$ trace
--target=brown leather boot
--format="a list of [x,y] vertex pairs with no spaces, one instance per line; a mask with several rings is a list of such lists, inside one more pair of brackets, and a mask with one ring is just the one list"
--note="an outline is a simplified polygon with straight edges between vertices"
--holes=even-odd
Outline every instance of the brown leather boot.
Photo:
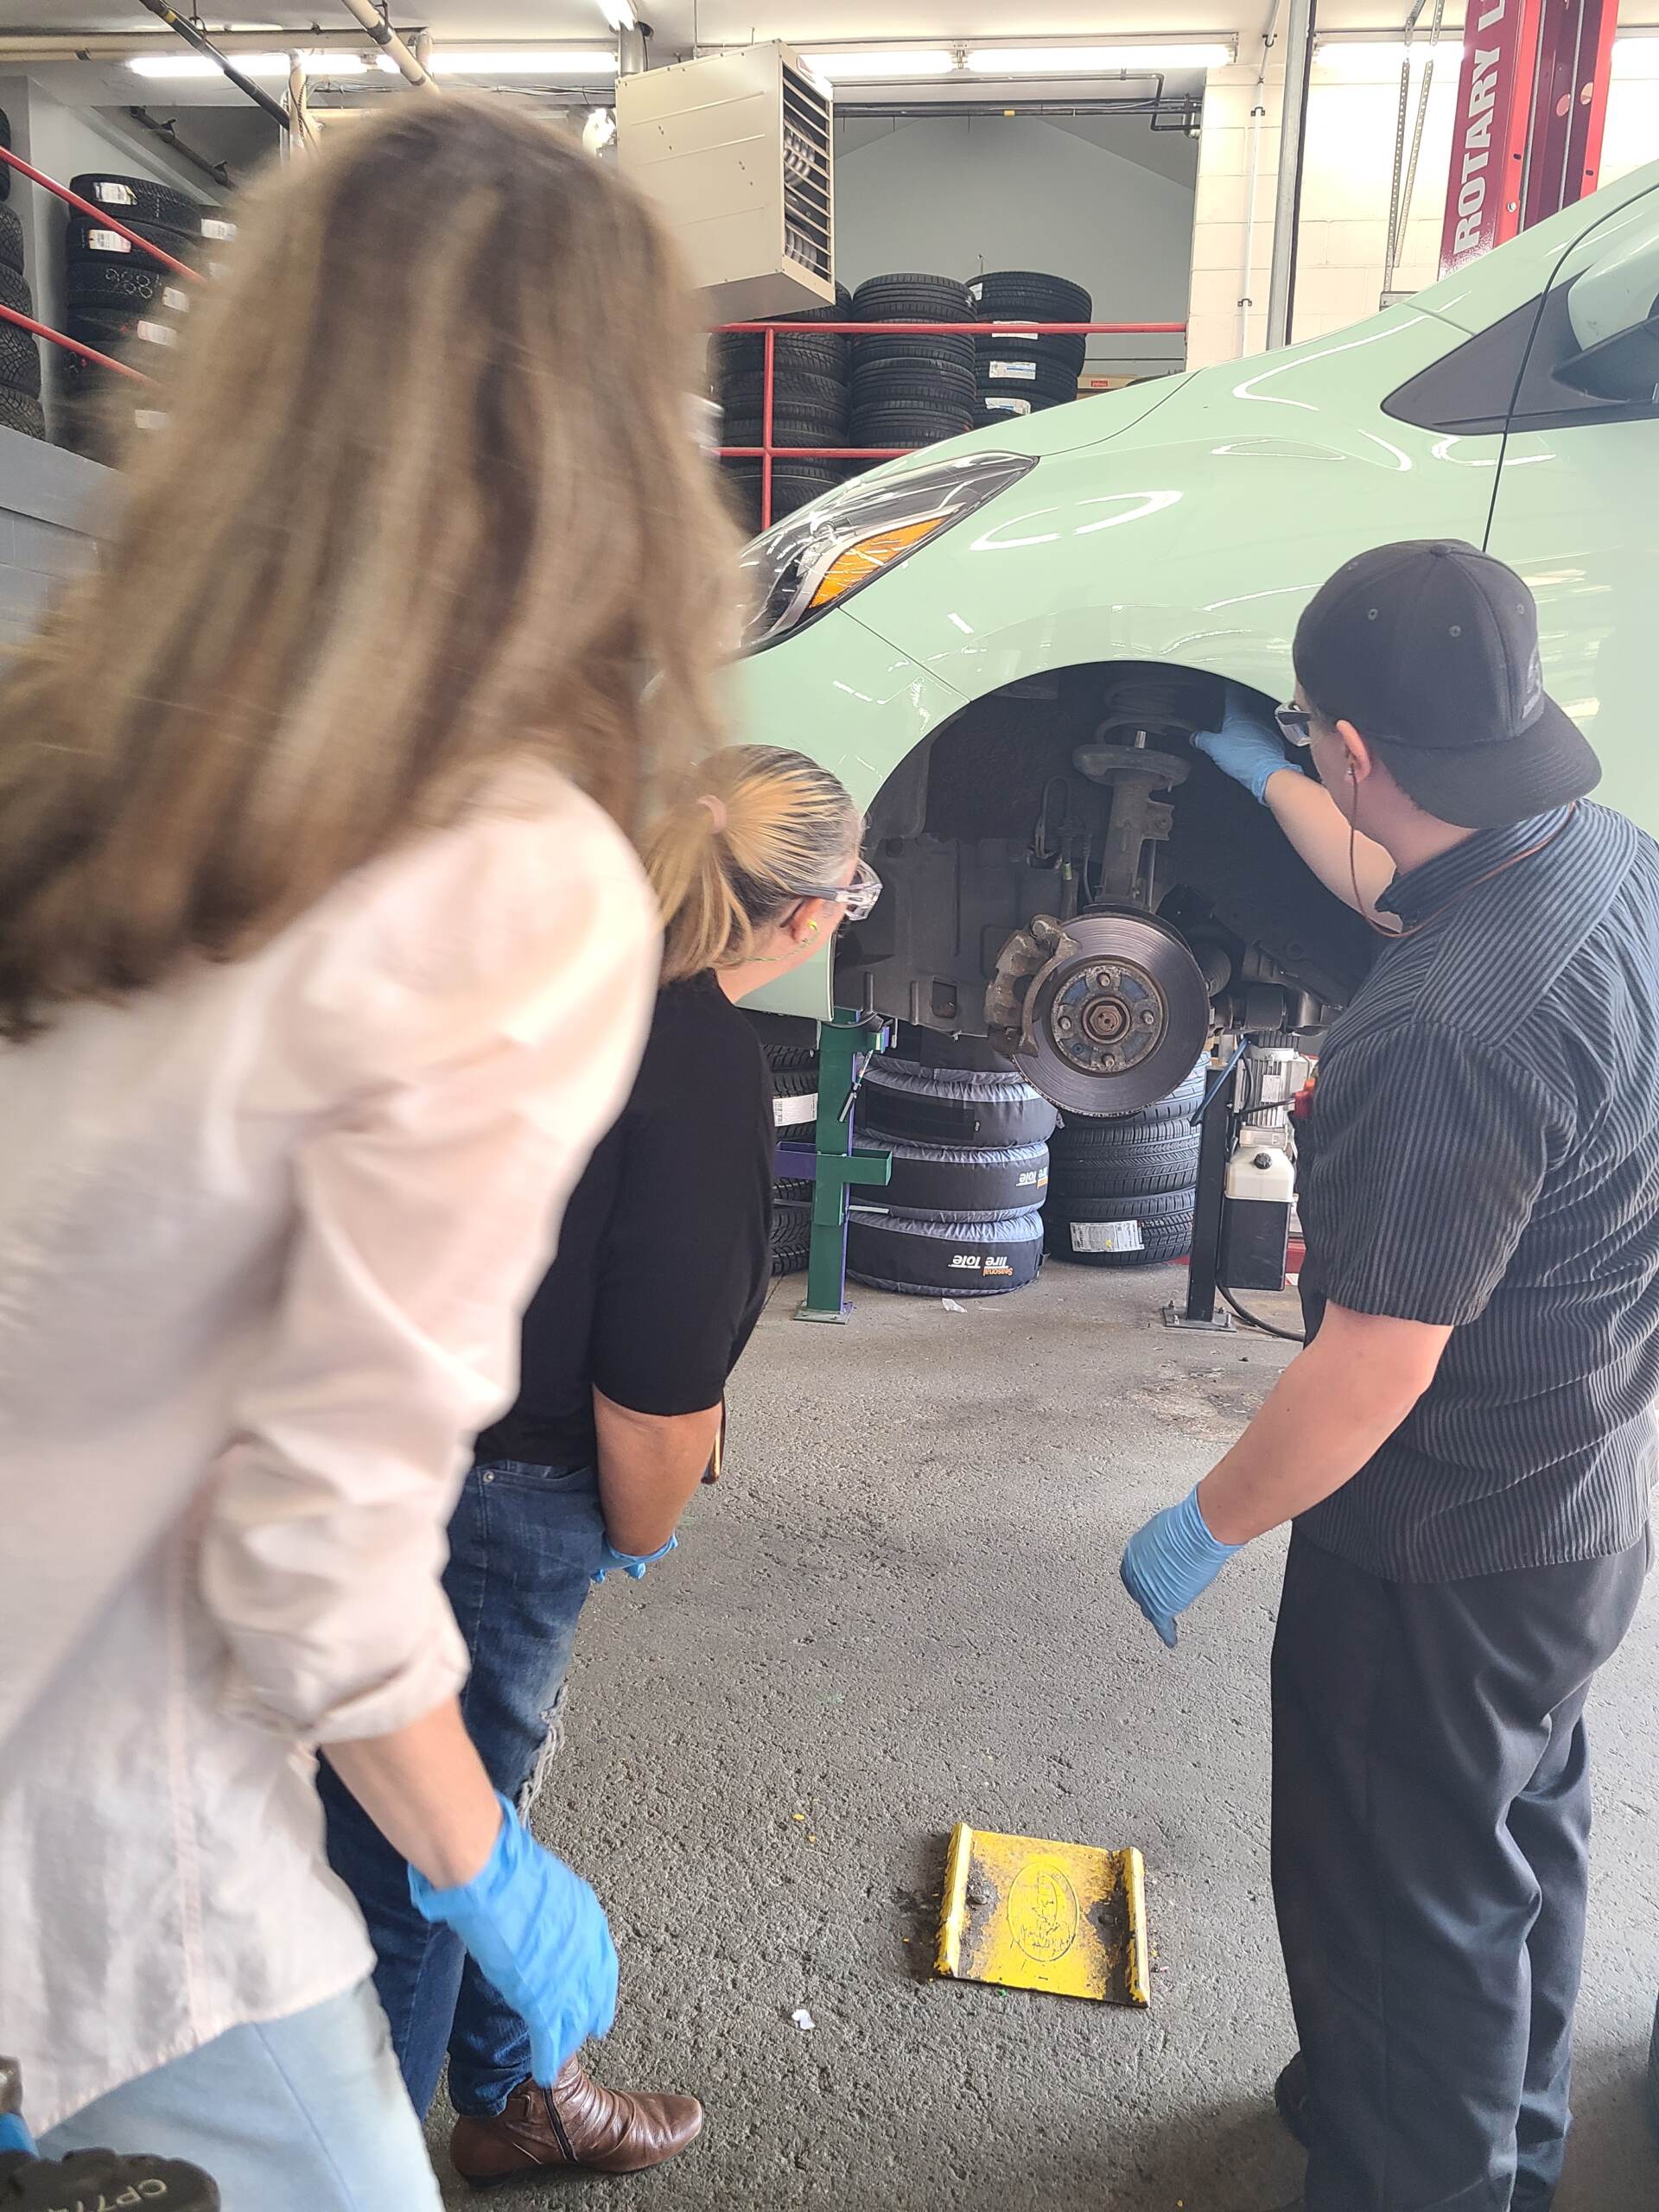
[[595,2082],[574,2056],[548,2089],[527,2079],[517,2087],[499,2118],[460,2117],[451,2137],[450,2155],[456,2170],[474,2189],[486,2187],[544,2168],[580,2167],[614,2174],[638,2172],[660,2164],[689,2147],[702,2129],[702,2108],[693,2098],[669,2094],[641,2095],[610,2090]]

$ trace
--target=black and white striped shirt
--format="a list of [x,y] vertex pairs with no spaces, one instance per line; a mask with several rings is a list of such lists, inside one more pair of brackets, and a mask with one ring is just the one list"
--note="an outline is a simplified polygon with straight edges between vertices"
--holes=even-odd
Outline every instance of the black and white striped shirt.
[[[1298,1523],[1322,1548],[1392,1580],[1434,1581],[1611,1555],[1637,1541],[1646,1524],[1659,1376],[1659,848],[1620,814],[1586,805],[1476,836],[1395,882],[1385,901],[1415,933],[1390,944],[1330,1034],[1318,1069],[1302,1202],[1312,1302],[1452,1327],[1435,1381],[1399,1430],[1356,1478]],[[1552,842],[1485,881],[1479,879],[1554,831]]]

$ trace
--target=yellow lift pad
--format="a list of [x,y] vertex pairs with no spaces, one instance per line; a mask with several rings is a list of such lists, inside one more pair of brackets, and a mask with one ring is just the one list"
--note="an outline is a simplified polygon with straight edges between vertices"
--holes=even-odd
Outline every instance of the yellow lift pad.
[[1142,2007],[1150,2002],[1142,1857],[1135,1847],[1117,1851],[984,1831],[959,1823],[950,1837],[937,1964],[939,1975]]

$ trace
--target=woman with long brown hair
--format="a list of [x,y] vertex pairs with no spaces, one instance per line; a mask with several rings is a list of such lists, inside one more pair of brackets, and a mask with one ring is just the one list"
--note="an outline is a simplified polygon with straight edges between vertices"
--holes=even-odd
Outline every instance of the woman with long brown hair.
[[249,197],[229,265],[194,314],[156,430],[134,447],[98,570],[67,594],[0,693],[0,2019],[53,2155],[92,2142],[193,2158],[219,2178],[228,2212],[410,2212],[439,2198],[372,1992],[362,1920],[323,1864],[313,1746],[407,1860],[423,1916],[450,1929],[529,2022],[538,2079],[609,2023],[616,1964],[597,1901],[496,1796],[459,1715],[466,1650],[441,1587],[444,1533],[472,1435],[512,1395],[517,1313],[545,1262],[557,1211],[632,1078],[657,967],[658,920],[624,833],[663,767],[708,744],[728,539],[687,421],[696,350],[689,303],[658,226],[635,197],[556,130],[499,101],[408,99]]

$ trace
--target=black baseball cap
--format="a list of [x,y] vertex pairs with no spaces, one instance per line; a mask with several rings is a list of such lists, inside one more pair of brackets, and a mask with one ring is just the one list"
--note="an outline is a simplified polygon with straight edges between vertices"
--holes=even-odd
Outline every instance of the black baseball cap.
[[1575,723],[1543,690],[1535,601],[1523,580],[1503,563],[1462,541],[1406,541],[1373,549],[1350,560],[1323,585],[1303,613],[1293,645],[1296,674],[1306,697],[1325,719],[1351,721],[1412,800],[1439,820],[1471,829],[1505,827],[1584,796],[1600,780],[1599,760]]

